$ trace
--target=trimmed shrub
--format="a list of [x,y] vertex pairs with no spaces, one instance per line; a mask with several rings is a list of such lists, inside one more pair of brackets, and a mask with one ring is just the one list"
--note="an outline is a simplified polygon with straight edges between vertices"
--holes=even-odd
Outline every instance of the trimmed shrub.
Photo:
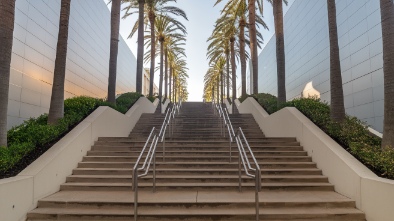
[[64,101],[64,105],[65,113],[63,118],[55,125],[47,125],[48,114],[44,114],[35,119],[33,118],[27,120],[22,124],[13,128],[8,131],[8,147],[4,148],[0,147],[0,177],[6,177],[5,173],[23,160],[27,155],[33,151],[38,151],[40,155],[46,151],[53,144],[60,139],[66,134],[75,126],[100,106],[109,106],[122,113],[126,113],[131,106],[136,102],[141,95],[137,93],[126,93],[118,97],[116,101],[116,105],[111,104],[102,99],[93,98],[84,96],[71,98]]
[[355,117],[347,116],[343,123],[338,123],[331,120],[330,115],[330,107],[327,103],[315,98],[300,98],[281,104],[278,108],[277,99],[275,96],[268,94],[258,94],[253,96],[262,107],[270,114],[271,114],[285,107],[295,107],[328,135],[340,144],[345,149],[349,152],[378,175],[390,179],[394,179],[394,149],[383,150],[380,146],[382,139],[370,133],[365,124]]

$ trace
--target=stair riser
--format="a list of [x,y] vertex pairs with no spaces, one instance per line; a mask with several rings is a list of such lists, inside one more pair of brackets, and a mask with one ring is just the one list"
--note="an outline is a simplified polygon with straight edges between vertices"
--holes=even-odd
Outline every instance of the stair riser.
[[[138,202],[138,209],[144,209],[153,211],[157,209],[194,209],[209,208],[222,209],[245,208],[255,208],[255,202],[241,203],[144,203]],[[82,208],[113,209],[123,209],[127,210],[134,207],[134,203],[130,202],[120,203],[100,203],[94,202],[90,203],[84,202],[55,202],[39,201],[38,208]],[[259,204],[259,208],[263,209],[266,208],[274,208],[278,207],[287,208],[299,208],[310,207],[314,208],[318,207],[331,208],[338,208],[355,207],[355,203],[351,201],[338,202],[307,202],[309,203],[301,202],[268,202],[260,201]],[[130,193],[130,201],[134,200]]]
[[[62,191],[131,191],[131,185],[129,186],[122,187],[103,186],[99,187],[83,186],[61,186],[60,189]],[[208,191],[206,190],[215,191],[238,191],[238,187],[225,187],[227,186],[221,187],[212,186],[196,187],[184,187],[180,186],[174,187],[167,187],[157,186],[156,189],[158,191],[184,190],[199,191]],[[307,187],[299,186],[292,187],[284,186],[271,186],[269,187],[263,186],[261,190],[280,191],[334,191],[334,188],[331,186],[323,186],[313,187],[305,186]],[[255,190],[255,187],[250,186],[250,187],[243,186],[241,190],[250,191]],[[153,190],[151,185],[148,187],[139,186],[138,188],[142,190]]]
[[[158,170],[157,173],[164,175],[233,175],[237,173],[237,171],[219,171],[215,172],[203,171],[191,171],[187,172],[181,171],[182,172],[174,171],[168,171]],[[92,170],[84,171],[78,170],[74,170],[72,175],[129,175],[133,174],[131,170],[127,171],[118,170],[98,171]],[[322,171],[316,170],[318,171],[310,171],[288,172],[266,172],[262,171],[262,175],[322,175]],[[150,170],[150,175],[152,172],[152,170]]]
[[[158,169],[163,168],[161,169],[169,168],[173,169],[180,168],[184,168],[191,169],[195,168],[204,169],[215,169],[219,168],[224,169],[230,168],[234,169],[238,168],[238,165],[232,164],[214,164],[210,165],[198,164],[163,164],[157,163],[156,168]],[[79,163],[78,168],[128,168],[130,169],[134,167],[134,164],[128,163],[130,164],[117,164],[105,163],[107,164],[101,163]],[[296,165],[290,164],[278,164],[280,165],[272,164],[264,165],[260,164],[260,168],[263,169],[287,169],[310,168],[316,168],[316,164],[303,164],[301,163]]]
[[[229,152],[216,153],[212,153],[206,152],[208,153],[198,152],[184,152],[178,151],[180,152],[167,152],[166,151],[165,156],[172,157],[179,157],[191,155],[191,154],[196,155],[200,157],[209,157],[213,155],[218,156],[224,157],[228,157],[229,156]],[[129,156],[138,157],[141,153],[136,151],[132,152],[118,152],[88,151],[87,156]],[[298,151],[300,152],[268,152],[264,153],[254,152],[254,156],[257,157],[265,157],[270,156],[268,157],[277,156],[283,157],[290,156],[307,156],[307,153],[302,151]],[[238,151],[232,151],[232,156],[237,157],[238,153]],[[162,151],[158,151],[156,152],[157,156],[162,156]]]
[[[237,183],[239,178],[199,178],[195,179],[191,178],[163,178],[157,177],[156,180],[157,183],[203,183],[207,182],[212,183]],[[118,178],[114,179],[98,178],[80,178],[68,177],[65,182],[71,183],[75,182],[82,183],[132,183],[132,178]],[[325,178],[309,178],[305,179],[293,178],[276,178],[266,179],[262,178],[262,183],[327,183],[329,179]],[[148,183],[148,184],[153,182],[153,178],[141,178],[140,181],[142,183]],[[242,180],[243,183],[253,183],[256,181],[250,178],[244,177]]]
[[[202,158],[192,157],[181,157],[183,156],[176,157],[172,157],[168,156],[165,158],[165,162],[186,162],[184,161],[193,162],[229,162],[229,157],[212,157],[208,158],[200,157]],[[137,159],[137,157],[96,157],[92,156],[90,157],[84,157],[82,162],[135,162]],[[312,162],[311,157],[298,157],[290,158],[285,157],[281,158],[272,158],[256,157],[257,162]],[[156,162],[163,162],[163,157],[157,154]],[[232,156],[232,160],[237,161],[239,156],[235,155],[236,156]],[[253,160],[250,157],[249,160]]]

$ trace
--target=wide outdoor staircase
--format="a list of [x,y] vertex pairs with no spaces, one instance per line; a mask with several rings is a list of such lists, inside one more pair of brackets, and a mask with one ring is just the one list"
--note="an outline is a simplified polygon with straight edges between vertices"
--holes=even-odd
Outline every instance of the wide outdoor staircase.
[[[173,135],[165,141],[165,159],[163,159],[162,143],[158,144],[156,167],[156,192],[152,193],[152,172],[139,180],[138,220],[189,220],[193,221],[214,220],[255,220],[255,181],[243,175],[242,184],[242,191],[238,192],[238,150],[236,144],[232,144],[232,159],[230,163],[229,138],[221,133],[221,120],[214,113],[211,104],[197,103],[184,103],[179,114],[175,117]],[[335,220],[358,221],[365,220],[365,215],[355,208],[355,202],[335,192],[334,187],[303,149],[295,138],[273,138],[265,137],[252,116],[248,114],[234,114],[230,117],[235,130],[241,126],[261,168],[262,191],[258,194],[260,220],[300,220],[330,221]],[[134,220],[134,193],[132,189],[132,168],[145,142],[153,127],[160,128],[164,118],[164,114],[143,114],[128,138],[100,137],[84,159],[61,186],[59,192],[40,200],[36,209],[27,214],[29,220]]]

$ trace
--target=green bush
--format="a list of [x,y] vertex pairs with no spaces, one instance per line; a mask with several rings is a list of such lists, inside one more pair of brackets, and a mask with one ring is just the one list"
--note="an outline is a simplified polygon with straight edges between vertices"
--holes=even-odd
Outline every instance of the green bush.
[[153,96],[147,96],[145,97],[153,103],[157,97]]
[[358,119],[347,115],[343,123],[338,123],[331,120],[330,115],[330,106],[326,103],[316,98],[301,98],[286,102],[278,106],[276,97],[269,94],[258,94],[253,96],[262,107],[270,114],[271,114],[285,107],[295,107],[332,138],[369,168],[379,175],[387,178],[394,179],[394,149],[382,150],[381,146],[381,138],[371,134],[367,128],[367,126]]
[[77,124],[85,118],[97,108],[100,106],[109,106],[117,110],[122,113],[126,113],[129,108],[142,96],[138,93],[126,93],[118,97],[116,101],[116,105],[111,104],[102,99],[93,98],[84,96],[67,99],[64,103],[64,117],[55,125],[47,125],[48,114],[44,114],[36,118],[32,118],[17,126],[8,131],[8,147],[4,148],[0,147],[0,173],[3,173],[14,166],[24,157],[36,148],[40,147],[47,146],[59,139],[72,129]]

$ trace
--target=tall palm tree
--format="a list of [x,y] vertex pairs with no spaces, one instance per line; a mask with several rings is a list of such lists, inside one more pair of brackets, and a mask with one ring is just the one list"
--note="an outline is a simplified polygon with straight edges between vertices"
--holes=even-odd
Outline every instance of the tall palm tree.
[[[164,61],[165,48],[166,50],[170,44],[172,46],[169,51],[178,50],[173,53],[181,53],[185,56],[184,49],[179,49],[177,48],[182,41],[186,41],[185,34],[187,33],[186,28],[183,24],[176,20],[164,16],[158,15],[155,22],[155,33],[156,39],[154,40],[160,44],[154,44],[160,49],[156,51],[155,57],[157,56],[157,52],[160,53],[160,71],[159,94],[159,99],[162,100],[163,81]],[[149,39],[152,37],[148,35],[144,37],[148,38],[147,47],[152,46],[152,42]],[[145,57],[146,60],[152,59],[150,54],[148,53]],[[161,109],[161,102],[159,105],[159,109]]]
[[[209,68],[206,73],[204,77],[204,98],[205,98],[209,101],[212,96],[216,93],[216,97],[218,104],[220,101],[218,100],[222,99],[219,92],[219,84],[221,83],[223,84],[222,76],[225,75],[226,69],[226,60],[225,56],[220,56],[215,62],[211,63]],[[216,89],[212,91],[212,88]]]
[[[184,34],[186,34],[186,27],[178,21],[169,19],[168,17],[166,17],[160,16],[156,18],[156,27],[157,37],[160,44],[160,71],[159,92],[159,99],[162,100],[163,78],[164,53],[165,44],[165,40],[171,38],[178,38],[183,40],[187,40],[184,38]],[[161,106],[162,101],[159,104],[159,108],[161,111],[162,104]],[[183,33],[179,33],[176,31],[179,31]]]
[[[250,30],[247,27],[248,6],[246,0],[229,0],[222,11],[223,15],[230,16],[233,19],[226,19],[230,22],[235,22],[235,24],[239,30],[238,34],[239,54],[241,66],[241,76],[242,92],[241,96],[246,96],[246,63],[249,58],[249,54],[245,50],[245,46],[251,42],[246,38],[245,29],[246,27],[246,31]],[[255,15],[254,21],[255,23],[254,27],[261,25],[266,29],[269,29],[263,20],[260,15]],[[263,38],[260,32],[256,32],[256,37],[258,36],[260,38],[256,39],[256,46],[260,47],[263,42]],[[216,4],[217,4],[223,0],[217,0]],[[249,34],[250,37],[250,31]]]
[[259,9],[261,14],[263,13],[262,3],[261,1],[261,5],[258,0],[248,0],[249,23],[250,41],[250,49],[252,64],[252,74],[253,82],[252,93],[257,95],[258,91],[258,53],[257,49],[258,45],[257,39],[256,20],[256,3],[260,4],[259,5]]
[[284,42],[283,19],[283,10],[282,1],[285,1],[286,5],[287,4],[287,0],[268,0],[268,1],[272,3],[273,7],[274,20],[275,26],[276,46],[277,68],[277,73],[278,95],[278,104],[286,102],[286,81],[285,76],[286,78],[285,69],[285,52]]
[[330,76],[331,98],[331,112],[330,110],[331,117],[334,121],[341,122],[345,119],[345,113],[344,102],[342,81],[340,61],[339,54],[339,50],[337,29],[336,14],[336,9],[335,0],[327,0],[328,16],[329,29],[330,49]]
[[[151,45],[151,50],[150,78],[149,96],[153,96],[153,88],[154,80],[156,47],[155,42],[155,19],[158,14],[161,14],[170,18],[170,14],[183,17],[187,20],[187,17],[185,12],[177,7],[173,6],[166,6],[167,3],[172,2],[176,2],[176,0],[145,0],[144,15],[144,23],[147,24],[149,23],[151,40],[152,44]],[[125,0],[123,1],[131,3],[125,7],[126,12],[123,18],[125,18],[140,11],[135,11],[135,9],[140,6],[135,2],[138,0]],[[129,36],[131,38],[138,28],[137,21],[133,28],[131,33]]]
[[70,8],[71,0],[61,0],[61,7],[60,14],[59,29],[57,47],[56,55],[54,72],[54,76],[50,106],[48,118],[48,124],[55,124],[59,119],[63,118],[64,114],[64,89],[66,66],[67,51],[68,37],[68,30],[69,24]]
[[393,0],[380,0],[381,19],[382,27],[383,51],[383,59],[384,81],[384,124],[383,133],[382,148],[394,148],[394,9]]
[[111,13],[111,28],[110,51],[109,69],[108,86],[108,90],[107,101],[113,104],[115,104],[116,85],[117,65],[118,48],[119,36],[120,16],[121,4],[121,0],[112,0]]
[[143,65],[144,45],[144,28],[143,30],[144,22],[144,14],[145,0],[138,0],[138,23],[136,22],[138,30],[138,39],[137,57],[136,78],[136,90],[137,92],[142,94],[142,87],[143,69]]
[[[230,71],[230,40],[229,38],[223,30],[215,29],[212,34],[207,40],[207,42],[210,42],[207,49],[207,58],[209,62],[208,63],[210,64],[216,62],[217,59],[225,55],[227,67],[227,73],[231,72]],[[230,98],[230,75],[227,75],[225,84],[227,89],[227,98]],[[209,100],[211,98],[209,97],[205,99]]]
[[7,147],[7,121],[8,99],[9,91],[10,71],[10,67],[12,51],[13,35],[15,15],[15,0],[0,0],[0,13],[1,17],[0,22],[0,38],[2,39],[0,42],[0,147]]

